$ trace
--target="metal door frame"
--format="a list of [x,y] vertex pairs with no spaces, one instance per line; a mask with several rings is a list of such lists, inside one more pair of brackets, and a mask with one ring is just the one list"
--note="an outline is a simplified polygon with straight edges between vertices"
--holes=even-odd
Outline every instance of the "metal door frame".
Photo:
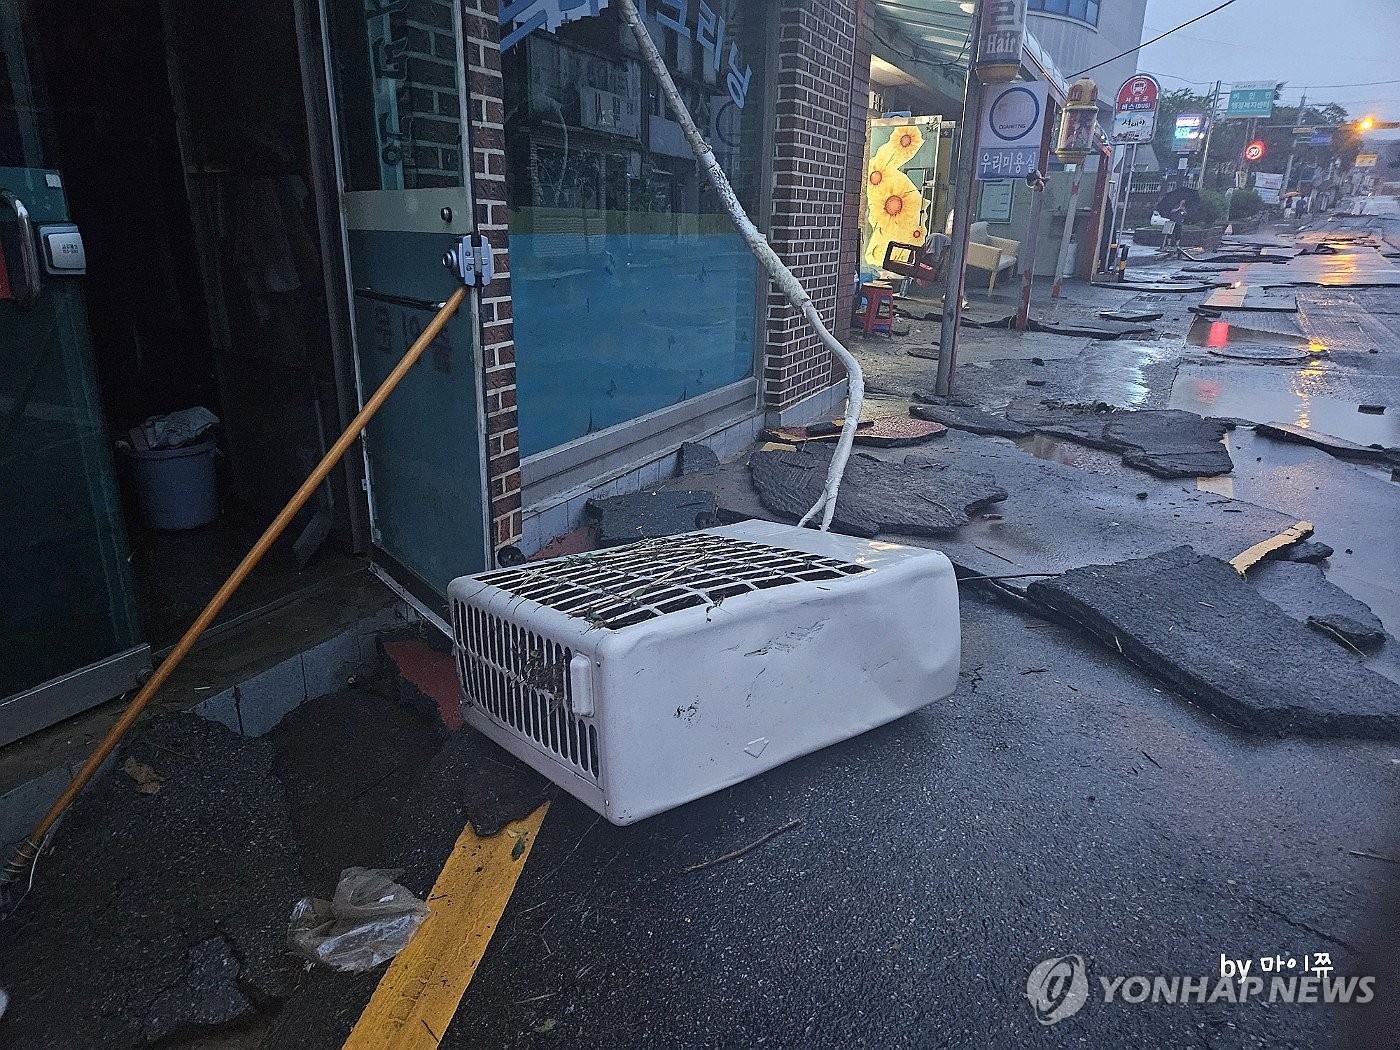
[[[337,316],[333,316],[333,351],[337,359],[337,372],[349,377],[341,408],[345,424],[366,397],[354,312],[355,289],[349,256],[349,227],[341,147],[342,131],[335,100],[335,84],[326,0],[296,0],[300,50],[303,56],[304,85],[317,191],[337,243],[324,244],[328,288],[334,288]],[[430,584],[375,543],[375,503],[369,463],[368,434],[362,432],[356,469],[361,497],[353,500],[357,511],[357,548],[368,553],[372,572],[431,623],[450,636],[450,611],[445,594],[438,594]],[[479,297],[468,297],[477,418],[476,439],[483,542],[482,564],[490,568],[494,561],[486,431],[485,370]],[[463,176],[459,202],[469,223],[475,220],[469,93],[461,6],[453,2],[453,31],[457,40],[456,67]],[[315,34],[309,21],[314,12]],[[330,239],[331,231],[326,230],[322,239]],[[312,54],[313,41],[320,54]]]

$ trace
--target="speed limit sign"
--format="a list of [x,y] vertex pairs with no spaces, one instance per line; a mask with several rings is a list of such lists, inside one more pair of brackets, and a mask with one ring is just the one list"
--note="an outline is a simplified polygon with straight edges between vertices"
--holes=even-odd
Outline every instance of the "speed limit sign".
[[1267,149],[1265,142],[1261,140],[1254,140],[1247,144],[1243,151],[1243,159],[1247,162],[1253,163],[1259,161],[1265,156]]

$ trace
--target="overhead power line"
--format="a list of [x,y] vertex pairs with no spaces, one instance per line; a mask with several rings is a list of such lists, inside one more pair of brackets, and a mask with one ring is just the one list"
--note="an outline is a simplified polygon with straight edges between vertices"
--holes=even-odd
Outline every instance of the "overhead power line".
[[1072,80],[1077,78],[1092,70],[1132,54],[1166,37],[1211,15],[1236,2],[1236,0],[1225,0],[1221,4],[1182,24],[1155,37],[1121,53],[1084,69],[1073,75]]

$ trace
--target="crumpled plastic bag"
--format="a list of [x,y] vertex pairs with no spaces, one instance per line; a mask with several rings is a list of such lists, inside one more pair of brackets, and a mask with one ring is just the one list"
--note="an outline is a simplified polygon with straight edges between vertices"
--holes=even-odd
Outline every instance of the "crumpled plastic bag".
[[430,910],[424,902],[394,880],[402,874],[402,869],[371,869],[352,867],[344,869],[331,901],[304,897],[293,906],[288,937],[291,950],[301,957],[342,972],[363,972],[374,968],[397,955],[405,947]]

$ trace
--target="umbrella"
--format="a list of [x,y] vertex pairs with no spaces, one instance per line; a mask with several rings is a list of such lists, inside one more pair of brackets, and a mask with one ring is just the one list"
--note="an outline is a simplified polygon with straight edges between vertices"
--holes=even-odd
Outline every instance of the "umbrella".
[[1164,216],[1170,216],[1180,203],[1184,202],[1187,210],[1188,220],[1196,215],[1200,207],[1200,195],[1197,190],[1187,187],[1181,187],[1172,190],[1163,195],[1156,204],[1155,211]]

